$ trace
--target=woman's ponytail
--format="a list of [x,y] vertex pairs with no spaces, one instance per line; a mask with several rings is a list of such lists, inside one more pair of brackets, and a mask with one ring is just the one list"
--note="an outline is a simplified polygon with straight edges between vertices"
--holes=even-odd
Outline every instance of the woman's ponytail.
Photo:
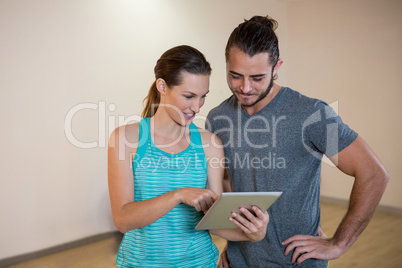
[[156,86],[156,81],[154,81],[149,90],[148,94],[144,100],[145,108],[144,109],[142,113],[142,117],[144,118],[146,117],[150,117],[154,115],[158,107],[160,100],[160,94]]

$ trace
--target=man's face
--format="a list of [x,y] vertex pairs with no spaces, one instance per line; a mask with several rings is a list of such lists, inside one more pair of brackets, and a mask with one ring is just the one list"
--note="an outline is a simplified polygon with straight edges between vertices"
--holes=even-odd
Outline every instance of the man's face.
[[276,72],[269,63],[269,53],[260,53],[250,57],[235,47],[231,47],[229,55],[229,58],[227,62],[227,80],[229,87],[237,99],[243,107],[251,107],[257,105],[265,106],[269,101],[264,102],[273,85],[273,77]]

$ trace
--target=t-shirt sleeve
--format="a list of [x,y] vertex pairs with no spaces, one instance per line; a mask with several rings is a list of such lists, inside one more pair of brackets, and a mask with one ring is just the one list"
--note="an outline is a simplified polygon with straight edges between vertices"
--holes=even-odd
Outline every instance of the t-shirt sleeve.
[[308,149],[324,154],[328,157],[332,157],[347,147],[357,138],[358,134],[347,125],[342,120],[330,106],[323,102],[321,102],[316,105],[317,109],[308,117],[303,124],[303,140]]

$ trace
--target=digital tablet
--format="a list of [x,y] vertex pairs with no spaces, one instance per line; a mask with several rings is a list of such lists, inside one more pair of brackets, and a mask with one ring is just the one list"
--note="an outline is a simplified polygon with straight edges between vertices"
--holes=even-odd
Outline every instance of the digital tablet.
[[224,229],[237,228],[237,225],[228,220],[230,216],[231,218],[231,213],[234,212],[240,214],[240,207],[243,207],[249,209],[254,205],[258,207],[263,211],[266,211],[280,196],[283,192],[230,192],[228,193],[224,193],[217,199],[198,224],[195,228],[199,230],[206,229]]

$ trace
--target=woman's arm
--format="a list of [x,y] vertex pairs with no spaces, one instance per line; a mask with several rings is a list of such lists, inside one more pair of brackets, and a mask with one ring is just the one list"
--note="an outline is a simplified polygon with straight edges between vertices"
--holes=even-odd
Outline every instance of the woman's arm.
[[109,192],[112,214],[116,227],[123,233],[138,228],[146,226],[156,221],[182,202],[195,207],[199,211],[208,209],[213,203],[216,200],[217,196],[213,191],[205,189],[191,188],[192,187],[178,189],[149,200],[134,202],[134,177],[132,167],[132,163],[138,146],[139,124],[123,126],[118,128],[112,133],[109,141],[108,156],[108,176]]
[[[255,216],[246,209],[241,208],[241,212],[249,219],[247,221],[243,216],[233,213],[229,220],[236,224],[240,228],[232,229],[228,229],[210,230],[211,233],[219,236],[227,240],[234,241],[242,241],[247,240],[254,241],[258,241],[264,238],[266,233],[266,230],[269,218],[268,213],[262,211],[256,207],[252,207],[253,211],[257,215]],[[207,159],[208,167],[208,187],[217,194],[221,195],[223,188],[223,181],[225,169],[223,146],[219,138],[215,135],[206,131],[201,131],[205,154]]]

